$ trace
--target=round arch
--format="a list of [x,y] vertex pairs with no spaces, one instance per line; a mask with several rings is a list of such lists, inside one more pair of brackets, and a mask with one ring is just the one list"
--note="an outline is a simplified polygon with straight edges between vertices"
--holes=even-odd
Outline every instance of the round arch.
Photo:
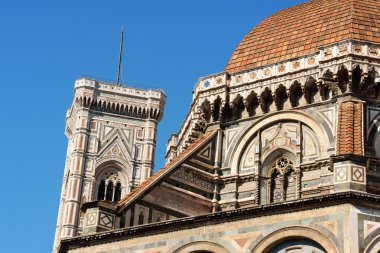
[[223,253],[231,253],[228,250],[216,243],[207,241],[196,241],[198,242],[193,242],[180,246],[173,250],[170,250],[169,253],[190,253],[195,252],[193,253],[200,252],[204,252]]
[[244,133],[240,137],[231,155],[230,162],[230,166],[233,174],[238,172],[240,160],[247,146],[260,129],[264,128],[274,123],[286,120],[301,122],[309,127],[314,130],[316,135],[321,137],[319,141],[320,141],[320,146],[322,150],[327,150],[330,144],[329,137],[333,135],[331,129],[322,127],[322,123],[317,123],[311,116],[302,112],[296,111],[283,111],[271,114],[259,120],[246,129]]
[[326,236],[320,232],[316,230],[310,228],[304,227],[288,227],[276,231],[268,235],[262,239],[257,243],[256,241],[251,244],[247,252],[252,253],[258,252],[263,253],[267,253],[276,246],[288,240],[297,239],[307,239],[315,242],[319,244],[329,253],[338,253],[338,250],[335,244]]
[[369,243],[369,244],[364,251],[364,253],[378,253],[380,250],[380,236],[377,237]]
[[115,187],[118,181],[121,187],[120,192],[120,197],[124,196],[129,192],[130,178],[131,174],[130,170],[130,166],[124,162],[123,163],[116,158],[112,157],[112,158],[99,161],[96,165],[94,177],[93,194],[93,199],[97,199],[98,197],[99,186],[102,180],[103,180],[106,184],[108,180],[112,181],[112,182]]
[[380,146],[379,148],[380,140],[380,133],[379,129],[380,125],[380,115],[379,115],[372,119],[372,121],[368,127],[368,139],[367,141],[369,145],[370,146],[374,148],[376,156],[379,157],[380,157]]

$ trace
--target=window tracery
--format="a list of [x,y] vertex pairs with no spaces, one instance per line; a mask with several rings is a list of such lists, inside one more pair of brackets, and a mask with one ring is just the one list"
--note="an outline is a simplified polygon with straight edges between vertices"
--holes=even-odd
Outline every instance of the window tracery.
[[296,173],[294,168],[294,164],[288,157],[282,156],[275,161],[272,166],[270,174],[270,179],[269,181],[270,187],[268,187],[270,191],[269,197],[271,203],[275,203],[283,201],[291,200],[296,198],[296,181],[297,183]]
[[115,201],[114,202],[121,200],[122,185],[119,173],[111,170],[104,173],[101,178],[98,188],[97,200]]

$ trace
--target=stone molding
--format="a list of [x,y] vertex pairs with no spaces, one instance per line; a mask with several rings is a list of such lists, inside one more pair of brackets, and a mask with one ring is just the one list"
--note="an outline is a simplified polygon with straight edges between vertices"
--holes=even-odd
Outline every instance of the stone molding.
[[321,202],[324,207],[334,206],[348,204],[379,209],[380,197],[376,195],[350,191],[338,193],[280,203],[233,210],[203,215],[183,218],[129,228],[106,232],[98,233],[93,235],[81,236],[62,240],[58,253],[64,253],[71,249],[80,248],[84,242],[94,245],[107,243],[145,236],[177,231],[199,227],[212,224],[219,224],[239,220],[273,215],[286,213],[290,213],[321,208]]
[[336,246],[330,239],[320,232],[314,229],[309,228],[299,226],[301,227],[289,227],[278,230],[270,234],[263,238],[260,238],[260,242],[256,245],[251,245],[249,248],[251,253],[257,252],[264,253],[268,253],[274,247],[278,244],[289,239],[304,238],[309,239],[318,243],[329,253],[337,253],[339,252]]

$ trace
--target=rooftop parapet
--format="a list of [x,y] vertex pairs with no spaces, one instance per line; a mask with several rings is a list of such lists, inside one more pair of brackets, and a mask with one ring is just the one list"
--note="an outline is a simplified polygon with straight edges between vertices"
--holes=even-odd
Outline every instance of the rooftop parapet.
[[166,96],[162,90],[147,90],[131,87],[120,86],[115,84],[98,81],[90,78],[84,77],[75,81],[75,97],[74,101],[82,105],[91,109],[140,118],[152,118],[157,120],[161,120],[166,100]]
[[133,87],[127,87],[114,84],[105,82],[98,81],[94,79],[83,77],[84,78],[77,79],[75,82],[75,89],[82,88],[93,88],[98,90],[99,91],[117,93],[115,94],[134,96],[134,97],[149,98],[161,99],[166,100],[166,96],[162,90],[149,90],[151,89],[146,90]]

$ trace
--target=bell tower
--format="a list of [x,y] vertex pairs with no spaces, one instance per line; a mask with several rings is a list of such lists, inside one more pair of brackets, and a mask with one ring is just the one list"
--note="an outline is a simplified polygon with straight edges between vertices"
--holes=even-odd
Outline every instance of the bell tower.
[[80,209],[84,203],[97,200],[117,202],[143,181],[151,176],[154,168],[154,158],[157,126],[161,119],[163,114],[166,97],[162,91],[144,90],[101,82],[87,78],[81,78],[75,82],[74,100],[66,115],[66,126],[65,133],[68,139],[68,146],[65,165],[56,231],[54,246],[55,252],[61,239],[80,235],[82,231],[83,215]]

